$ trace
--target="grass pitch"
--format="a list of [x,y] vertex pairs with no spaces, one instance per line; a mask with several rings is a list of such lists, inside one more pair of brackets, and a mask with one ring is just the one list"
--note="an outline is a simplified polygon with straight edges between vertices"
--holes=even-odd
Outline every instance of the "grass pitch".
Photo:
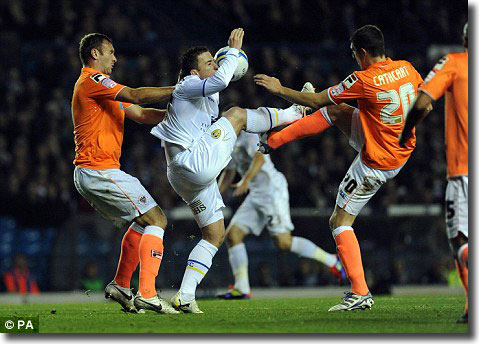
[[199,300],[199,305],[205,314],[162,315],[149,311],[144,314],[127,314],[120,311],[120,306],[113,302],[73,304],[51,304],[3,305],[0,309],[0,317],[19,316],[39,316],[40,322],[39,333],[468,333],[468,325],[454,323],[463,312],[464,296],[436,295],[427,296],[377,296],[372,310],[331,313],[327,312],[329,307],[339,302],[341,297],[270,299],[257,299],[232,301],[218,300]]

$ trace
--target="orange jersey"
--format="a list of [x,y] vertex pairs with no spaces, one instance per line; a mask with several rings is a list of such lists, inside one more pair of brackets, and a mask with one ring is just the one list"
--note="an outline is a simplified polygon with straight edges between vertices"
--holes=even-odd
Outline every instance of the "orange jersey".
[[445,56],[437,63],[427,77],[420,89],[431,97],[432,99],[437,100],[445,94],[445,128],[447,171],[448,178],[458,176],[468,176],[468,52],[463,53],[452,53]]
[[398,138],[404,125],[406,115],[412,101],[417,95],[419,86],[423,81],[420,75],[408,61],[394,61],[388,58],[384,61],[370,65],[366,70],[354,72],[338,85],[328,89],[328,94],[331,101],[336,104],[352,100],[357,100],[360,113],[360,118],[364,134],[365,142],[361,152],[361,156],[364,163],[373,168],[381,170],[392,170],[400,167],[405,164],[415,147],[416,142],[415,131],[404,149],[398,145]]
[[72,115],[74,127],[75,155],[74,165],[79,167],[100,170],[120,168],[120,159],[124,130],[124,109],[132,104],[124,103],[114,100],[116,96],[125,86],[118,84],[105,75],[91,68],[83,68],[74,88],[72,103]]

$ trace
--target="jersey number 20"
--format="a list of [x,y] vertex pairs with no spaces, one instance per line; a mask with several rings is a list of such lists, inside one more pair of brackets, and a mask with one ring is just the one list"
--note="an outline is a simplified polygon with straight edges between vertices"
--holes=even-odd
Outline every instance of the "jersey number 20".
[[[394,125],[403,123],[404,119],[408,112],[411,103],[414,99],[416,97],[416,93],[413,85],[409,82],[400,86],[399,91],[399,95],[396,90],[392,90],[380,92],[377,93],[377,99],[381,101],[389,100],[391,102],[386,105],[381,109],[380,114],[380,119],[383,124],[390,125]],[[402,104],[403,113],[398,114],[394,114],[398,109]]]

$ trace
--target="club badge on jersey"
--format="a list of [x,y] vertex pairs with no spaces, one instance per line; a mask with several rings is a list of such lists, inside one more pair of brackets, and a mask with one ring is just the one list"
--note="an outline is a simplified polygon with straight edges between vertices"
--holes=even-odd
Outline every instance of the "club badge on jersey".
[[218,139],[221,135],[221,129],[216,129],[212,131],[211,136],[216,139]]

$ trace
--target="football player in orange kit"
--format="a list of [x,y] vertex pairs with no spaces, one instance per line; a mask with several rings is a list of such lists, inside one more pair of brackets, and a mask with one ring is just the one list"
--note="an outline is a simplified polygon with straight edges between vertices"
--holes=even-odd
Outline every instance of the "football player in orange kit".
[[[329,222],[337,246],[337,250],[352,286],[352,292],[346,292],[342,302],[330,308],[329,311],[342,311],[371,308],[374,301],[365,280],[359,244],[352,226],[358,213],[384,183],[396,176],[407,161],[415,147],[415,138],[414,134],[406,143],[405,148],[399,147],[398,138],[404,124],[405,116],[411,103],[417,95],[418,88],[423,79],[408,61],[394,61],[385,56],[384,39],[380,29],[372,25],[366,25],[355,31],[350,39],[352,54],[362,70],[354,72],[338,85],[326,89],[318,93],[302,93],[283,86],[278,79],[262,74],[254,76],[256,84],[264,87],[272,93],[292,102],[319,110],[310,116],[302,118],[281,131],[269,134],[265,144],[274,148],[302,137],[319,134],[334,124],[350,138],[350,143],[359,153],[349,169],[339,187],[335,208]],[[340,103],[357,100],[359,109]],[[341,105],[325,107],[332,104]]]
[[[158,124],[165,117],[165,111],[151,108],[144,108],[134,104],[159,102],[168,99],[171,95],[174,87],[152,87],[130,88],[117,83],[108,77],[117,61],[111,39],[105,35],[97,33],[86,34],[80,41],[79,51],[83,67],[74,88],[72,100],[72,117],[74,125],[75,157],[74,184],[81,195],[101,214],[119,228],[129,227],[123,238],[120,257],[115,278],[105,289],[105,296],[111,298],[120,303],[125,311],[135,313],[146,308],[161,313],[180,313],[171,307],[169,303],[158,297],[155,286],[155,280],[161,263],[163,251],[163,236],[167,223],[164,213],[154,200],[137,179],[120,170],[120,159],[125,117],[140,123],[149,124]],[[134,297],[130,288],[130,278],[140,263],[140,282],[138,294]]]
[[458,323],[468,323],[468,304],[467,300],[468,294],[468,23],[466,23],[463,30],[463,44],[466,50],[465,52],[448,54],[439,60],[428,75],[420,89],[416,102],[409,113],[398,143],[403,147],[412,134],[413,128],[417,125],[426,117],[423,110],[429,106],[433,100],[437,102],[445,93],[445,129],[447,172],[447,185],[445,197],[446,203],[446,219],[447,233],[454,260],[466,294],[466,302],[464,314],[458,319]]

